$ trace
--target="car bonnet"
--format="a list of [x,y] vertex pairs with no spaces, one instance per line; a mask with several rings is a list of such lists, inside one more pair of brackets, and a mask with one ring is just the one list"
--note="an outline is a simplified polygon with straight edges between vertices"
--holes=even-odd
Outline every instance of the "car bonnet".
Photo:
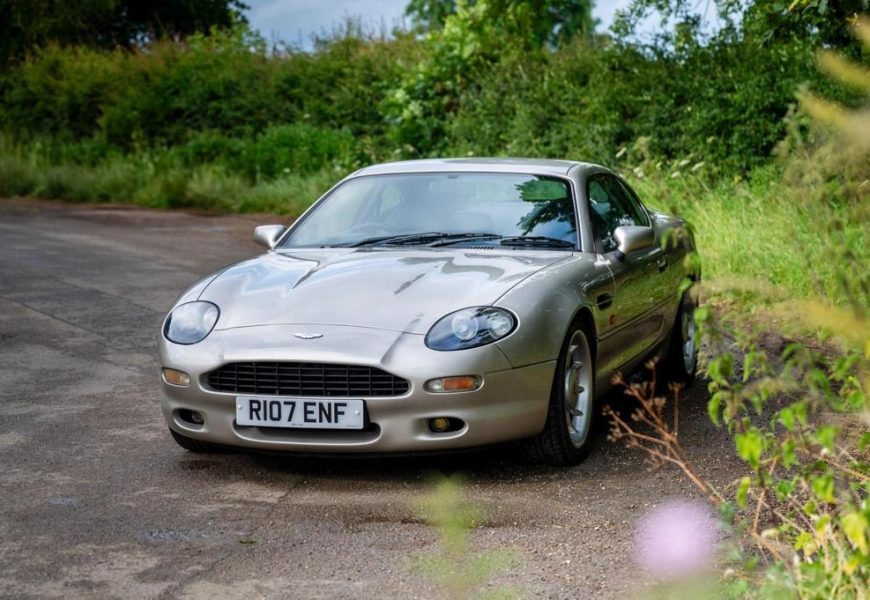
[[547,266],[570,257],[570,252],[545,251],[448,249],[378,249],[311,249],[268,253],[227,268],[206,287],[199,299],[216,303],[222,312],[215,329],[275,324],[322,324],[359,326],[424,334],[441,316],[466,307],[492,304],[513,286]]

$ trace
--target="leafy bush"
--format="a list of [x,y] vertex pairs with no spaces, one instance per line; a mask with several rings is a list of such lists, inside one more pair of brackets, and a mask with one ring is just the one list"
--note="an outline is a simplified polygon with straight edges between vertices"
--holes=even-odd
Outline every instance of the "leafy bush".
[[209,131],[193,134],[187,141],[172,148],[169,153],[187,167],[211,164],[218,164],[250,181],[269,180],[292,173],[309,173],[337,166],[344,170],[352,169],[358,162],[358,150],[356,141],[348,130],[336,130],[298,123],[270,127],[253,138],[232,138],[215,131]]
[[247,160],[247,172],[270,179],[285,173],[309,173],[329,166],[338,165],[348,169],[352,167],[354,139],[348,130],[334,130],[314,127],[302,124],[294,124],[271,128],[258,137]]
[[[853,111],[810,95],[802,96],[803,108],[817,119],[810,136],[790,140],[790,156],[778,191],[796,211],[810,211],[816,242],[810,248],[799,244],[808,238],[794,226],[799,219],[779,219],[778,226],[794,236],[776,241],[807,261],[804,269],[813,274],[820,264],[829,270],[824,284],[800,298],[779,292],[768,283],[724,282],[705,290],[708,302],[719,308],[715,314],[704,306],[694,312],[713,354],[706,368],[711,395],[708,408],[712,422],[726,427],[734,439],[736,452],[751,472],[734,485],[733,501],[698,474],[686,458],[674,426],[662,418],[665,402],[654,397],[652,385],[636,384],[628,389],[640,402],[632,423],[611,413],[612,435],[646,451],[653,459],[675,463],[719,507],[728,525],[751,542],[752,547],[736,542],[729,592],[740,597],[862,598],[870,585],[870,366],[870,253],[866,229],[870,173],[870,110]],[[840,79],[864,90],[870,107],[870,72],[828,54],[823,62]],[[654,436],[641,436],[633,423],[650,423]],[[870,21],[858,29],[870,49]],[[783,324],[792,324],[783,337]]]
[[69,141],[98,137],[117,149],[128,150],[144,145],[159,146],[181,144],[196,132],[211,131],[231,137],[251,137],[274,125],[303,122],[307,125],[339,130],[347,128],[355,135],[380,135],[385,126],[377,108],[385,90],[398,78],[404,57],[413,57],[417,46],[411,38],[388,41],[362,37],[358,30],[348,29],[348,35],[321,42],[317,54],[291,52],[271,53],[262,39],[242,27],[191,36],[185,44],[159,40],[143,50],[106,52],[83,48],[44,47],[18,67],[0,74],[0,126],[18,138],[47,135]]
[[768,47],[758,46],[750,40],[724,38],[677,54],[621,45],[600,48],[579,41],[550,55],[504,55],[498,63],[482,71],[476,85],[469,86],[455,102],[457,106],[446,122],[447,145],[462,153],[546,156],[561,156],[613,164],[619,149],[645,138],[648,152],[659,159],[693,159],[708,164],[707,173],[720,176],[746,172],[770,161],[772,150],[787,132],[785,118],[798,86],[809,81],[826,92],[834,90],[840,98],[848,95],[823,81],[815,71],[814,50],[808,45],[797,42]]
[[[487,1],[463,7],[423,40],[401,34],[391,41],[367,36],[350,24],[331,39],[321,40],[314,53],[271,52],[262,39],[241,27],[191,36],[184,45],[161,40],[142,50],[112,52],[48,46],[17,67],[0,74],[0,127],[18,140],[49,139],[66,144],[88,144],[91,162],[111,153],[181,148],[185,165],[218,162],[248,178],[277,176],[285,168],[301,171],[337,163],[349,167],[397,155],[465,154],[558,156],[612,163],[619,149],[645,136],[650,152],[660,158],[703,160],[720,175],[744,172],[769,160],[772,148],[785,133],[784,119],[799,84],[809,82],[829,96],[850,100],[846,91],[826,83],[815,71],[813,45],[796,38],[769,45],[732,27],[703,43],[693,38],[674,48],[578,39],[554,49],[540,47],[533,20],[516,2]],[[290,156],[286,143],[303,149]]]

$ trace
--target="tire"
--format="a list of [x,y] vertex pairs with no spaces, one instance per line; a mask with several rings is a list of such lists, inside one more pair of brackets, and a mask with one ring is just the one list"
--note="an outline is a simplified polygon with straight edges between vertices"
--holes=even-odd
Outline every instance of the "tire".
[[698,348],[694,339],[696,328],[694,320],[694,311],[697,306],[696,302],[691,295],[691,290],[687,290],[683,295],[668,342],[667,351],[657,379],[665,386],[669,383],[676,383],[689,387],[694,381],[696,376],[698,361]]
[[595,378],[594,359],[589,342],[590,335],[582,325],[574,324],[567,335],[557,362],[545,426],[541,433],[526,442],[525,447],[526,454],[532,461],[557,466],[569,466],[579,463],[586,457],[590,443],[595,404],[594,384]]
[[215,445],[188,437],[178,433],[170,428],[170,433],[177,444],[186,450],[197,453],[209,453],[218,452],[219,448]]

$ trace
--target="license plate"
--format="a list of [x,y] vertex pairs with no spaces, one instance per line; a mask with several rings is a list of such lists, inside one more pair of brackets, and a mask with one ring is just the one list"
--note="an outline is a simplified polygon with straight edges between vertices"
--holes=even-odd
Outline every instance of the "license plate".
[[364,400],[332,400],[305,398],[272,398],[236,396],[237,424],[244,426],[331,429],[362,429],[364,425]]

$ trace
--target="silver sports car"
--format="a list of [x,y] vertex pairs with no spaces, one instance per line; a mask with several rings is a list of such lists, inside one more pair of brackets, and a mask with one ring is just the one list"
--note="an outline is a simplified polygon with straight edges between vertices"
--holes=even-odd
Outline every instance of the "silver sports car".
[[587,450],[595,400],[609,389],[614,372],[629,372],[646,359],[658,355],[669,380],[689,381],[697,368],[692,301],[685,284],[700,277],[684,257],[695,245],[679,219],[648,210],[624,180],[603,166],[569,161],[513,159],[449,159],[399,162],[366,167],[343,179],[290,226],[257,226],[253,238],[268,249],[266,253],[228,267],[197,282],[179,298],[165,319],[159,341],[163,411],[174,439],[186,449],[205,452],[218,446],[323,454],[443,451],[521,440],[533,457],[554,464],[574,464]]

